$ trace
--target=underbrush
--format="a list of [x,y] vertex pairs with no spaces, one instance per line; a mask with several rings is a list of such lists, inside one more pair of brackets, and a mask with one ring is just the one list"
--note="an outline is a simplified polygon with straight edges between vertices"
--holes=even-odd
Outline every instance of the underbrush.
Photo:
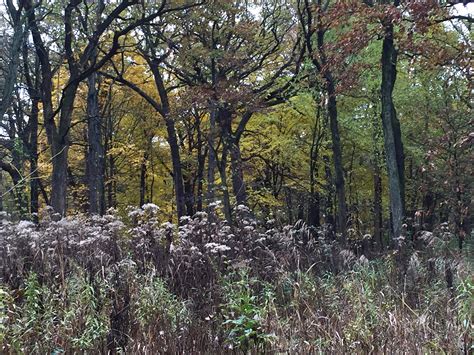
[[403,248],[403,253],[392,251],[370,258],[354,254],[350,246],[343,249],[335,242],[329,228],[310,230],[302,224],[280,228],[273,226],[272,221],[261,223],[251,219],[246,207],[239,207],[236,226],[228,226],[214,210],[184,219],[180,227],[161,222],[160,212],[155,205],[145,205],[143,209],[131,210],[124,221],[113,211],[102,217],[77,216],[59,220],[46,212],[38,226],[28,222],[11,223],[5,215],[0,225],[0,340],[2,353],[73,353],[77,352],[180,353],[238,352],[243,353],[287,352],[310,353],[318,352],[469,353],[472,349],[474,286],[471,269],[463,256],[449,246],[451,234],[445,224],[432,232],[421,233],[416,249],[408,243]]

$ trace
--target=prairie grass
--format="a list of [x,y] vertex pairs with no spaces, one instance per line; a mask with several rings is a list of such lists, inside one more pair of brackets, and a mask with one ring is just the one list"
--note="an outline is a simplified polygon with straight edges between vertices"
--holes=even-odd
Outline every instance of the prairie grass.
[[186,220],[179,228],[168,223],[161,224],[158,210],[149,206],[144,210],[133,210],[124,221],[113,212],[103,217],[77,216],[55,222],[46,215],[38,226],[28,222],[12,223],[4,215],[0,227],[0,340],[2,353],[135,353],[139,354],[182,353],[467,353],[473,352],[473,318],[474,284],[468,256],[452,248],[449,242],[452,237],[446,225],[424,234],[422,247],[417,249],[407,242],[402,253],[392,250],[376,255],[355,255],[353,247],[341,248],[324,229],[310,230],[301,224],[279,228],[243,217],[236,226],[229,226],[216,215],[199,214]]

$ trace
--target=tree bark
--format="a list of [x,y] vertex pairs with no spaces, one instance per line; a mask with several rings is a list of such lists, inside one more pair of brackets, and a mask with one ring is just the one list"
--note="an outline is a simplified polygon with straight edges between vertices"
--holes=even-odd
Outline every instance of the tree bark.
[[176,134],[175,125],[173,120],[169,118],[165,118],[166,125],[167,129],[167,140],[170,147],[173,170],[173,178],[175,190],[176,202],[176,206],[177,210],[178,220],[182,217],[186,215],[185,196],[183,181],[183,176],[178,142]]
[[182,216],[186,216],[185,195],[183,181],[183,177],[179,146],[176,132],[175,123],[171,116],[169,99],[168,96],[168,92],[165,86],[159,66],[160,60],[147,58],[147,61],[153,74],[154,79],[161,103],[160,113],[164,119],[167,131],[167,139],[170,149],[173,171],[173,176],[178,222]]
[[308,209],[308,224],[311,226],[315,227],[319,227],[320,225],[320,197],[318,192],[313,192],[310,196],[309,201],[310,201]]
[[[321,10],[323,12],[327,10],[327,4],[324,6],[320,0],[317,3],[317,11],[314,12],[313,2],[305,1],[303,7],[299,9],[299,19],[302,27],[305,43],[313,64],[318,73],[322,75],[324,79],[325,89],[328,95],[326,108],[328,113],[332,142],[334,173],[335,177],[334,181],[337,199],[337,224],[342,236],[341,242],[345,245],[347,238],[347,208],[345,198],[345,187],[341,145],[338,122],[337,99],[335,81],[330,67],[328,67],[328,59],[326,55],[324,39],[327,29],[323,23]],[[316,48],[313,46],[316,41]],[[314,42],[314,33],[316,37]]]
[[373,235],[375,243],[379,250],[383,250],[382,227],[383,220],[382,217],[382,179],[380,173],[380,169],[376,165],[373,175],[374,192],[373,207],[373,217],[374,231],[374,235]]
[[197,181],[196,204],[196,211],[203,211],[203,198],[204,174],[206,158],[206,150],[203,143],[201,136],[200,125],[198,128],[198,137],[197,141],[198,145],[197,150],[198,148],[198,164],[196,177]]
[[325,176],[327,183],[326,189],[327,193],[324,200],[325,204],[324,209],[325,219],[325,223],[326,223],[332,226],[334,225],[334,217],[333,210],[334,212],[333,203],[333,194],[334,194],[332,173],[330,166],[330,161],[328,156],[324,155],[323,159],[325,166]]
[[194,194],[193,181],[192,176],[188,173],[187,173],[183,175],[183,182],[185,197],[186,213],[189,217],[194,215]]
[[13,196],[16,201],[17,205],[19,209],[20,215],[22,218],[24,216],[27,205],[24,196],[24,190],[22,186],[22,177],[17,166],[13,163],[7,162],[0,160],[0,168],[9,173],[12,180],[13,186],[11,190]]
[[22,16],[22,5],[20,1],[20,8],[16,9],[11,1],[5,1],[7,9],[13,22],[13,35],[10,43],[5,43],[5,38],[0,42],[3,48],[8,48],[8,58],[1,58],[7,63],[6,74],[3,78],[0,107],[0,118],[2,118],[7,111],[11,104],[18,71],[21,48],[25,35]]
[[287,220],[289,224],[293,224],[294,221],[293,216],[293,207],[294,209],[293,202],[293,193],[291,189],[292,188],[287,188],[286,192],[287,210]]
[[87,173],[88,194],[89,200],[89,213],[94,214],[104,214],[104,207],[102,202],[104,193],[104,151],[102,141],[102,125],[99,107],[97,84],[97,73],[93,73],[88,77],[87,82],[88,87],[87,102],[88,130]]
[[116,191],[115,169],[115,158],[111,155],[110,155],[108,160],[109,162],[108,167],[107,188],[107,206],[110,208],[116,208]]
[[216,161],[215,142],[215,137],[216,121],[217,109],[212,106],[210,114],[210,127],[208,141],[209,150],[208,153],[208,158],[207,181],[207,200],[208,204],[214,202],[215,198],[215,170],[217,165]]
[[339,229],[342,235],[342,242],[345,243],[347,238],[347,208],[345,198],[345,191],[344,172],[342,158],[342,149],[339,132],[338,119],[336,95],[334,81],[330,73],[326,73],[326,78],[328,97],[328,101],[327,106],[330,126],[332,141],[333,160],[335,175],[335,187],[338,204],[337,216],[338,220]]
[[30,131],[29,144],[30,166],[30,211],[32,219],[35,223],[38,223],[39,201],[39,187],[38,160],[38,125],[39,103],[37,99],[32,99],[32,109],[29,118]]
[[[41,100],[39,89],[40,78],[39,64],[37,59],[35,57],[35,64],[33,69],[33,73],[30,70],[28,47],[25,42],[23,45],[23,72],[29,97],[31,101],[31,112],[29,113],[28,126],[28,137],[25,137],[25,144],[27,144],[28,148],[30,164],[30,213],[34,224],[39,222],[38,214],[39,210],[39,195],[41,187],[38,170],[38,134],[39,112],[39,104]],[[45,203],[48,204],[48,199],[45,197]],[[31,75],[34,74],[34,79]]]
[[393,25],[388,19],[384,25],[385,29],[385,35],[383,40],[382,59],[382,80],[381,84],[382,120],[384,136],[384,142],[389,183],[390,201],[390,206],[392,225],[392,237],[397,240],[400,236],[405,212],[404,164],[404,158],[400,124],[397,117],[393,100],[393,91],[396,79],[397,51],[394,44],[393,31]]
[[242,162],[241,152],[239,145],[237,141],[231,142],[230,151],[231,162],[232,180],[233,191],[236,198],[237,205],[247,205],[247,195],[246,186],[243,175]]
[[148,147],[144,153],[142,161],[140,168],[140,195],[139,206],[142,207],[145,203],[149,202],[146,200],[147,184],[147,167],[149,155],[148,151]]
[[[232,112],[226,108],[220,108],[218,112],[217,121],[221,130],[221,135],[224,143],[221,162],[219,163],[225,165],[220,167],[221,173],[221,179],[223,171],[225,173],[227,154],[230,154],[231,164],[231,168],[232,186],[237,205],[247,205],[247,195],[246,188],[243,176],[242,165],[242,161],[238,139],[232,135]],[[228,194],[228,190],[223,191]]]
[[3,205],[3,193],[4,195],[3,188],[3,170],[0,169],[0,212],[2,212],[4,210]]
[[219,168],[219,172],[221,180],[221,187],[223,195],[223,205],[225,218],[228,223],[232,225],[232,217],[230,199],[229,191],[227,183],[227,170],[226,172],[227,164],[227,154],[225,150],[221,159],[218,166]]
[[321,197],[319,192],[316,187],[318,174],[318,166],[317,166],[320,148],[324,134],[326,122],[322,123],[321,108],[321,102],[317,102],[315,119],[315,123],[312,129],[312,140],[311,142],[309,171],[310,179],[310,194],[308,210],[308,224],[311,226],[318,227],[322,224],[320,222],[321,208]]
[[[75,97],[77,91],[78,85],[72,84],[68,86],[63,95],[63,101],[60,113],[60,118],[58,128],[50,127],[53,132],[51,148],[52,158],[52,165],[53,165],[51,182],[52,186],[51,199],[51,204],[54,210],[61,215],[65,217],[67,210],[67,188],[68,176],[67,172],[68,164],[69,134]],[[48,120],[47,125],[54,125],[54,120]]]
[[[111,154],[109,152],[112,147],[113,131],[113,122],[110,110],[106,113],[104,112],[105,123],[104,132],[104,198],[104,203],[107,207],[105,208],[115,208],[114,195],[114,190],[115,160],[114,156]],[[110,98],[110,92],[109,95]]]

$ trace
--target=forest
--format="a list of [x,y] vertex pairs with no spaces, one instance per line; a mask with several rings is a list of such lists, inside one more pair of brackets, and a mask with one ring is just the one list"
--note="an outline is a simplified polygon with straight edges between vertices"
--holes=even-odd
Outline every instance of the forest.
[[267,354],[316,353],[471,354],[474,350],[474,247],[472,225],[474,171],[473,58],[474,0],[1,0],[0,11],[0,353],[5,354],[186,354]]

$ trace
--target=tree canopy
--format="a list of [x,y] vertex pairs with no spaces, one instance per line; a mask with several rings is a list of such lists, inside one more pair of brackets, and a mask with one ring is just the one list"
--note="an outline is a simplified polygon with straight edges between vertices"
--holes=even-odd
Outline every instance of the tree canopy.
[[205,209],[222,200],[222,212],[229,223],[235,223],[235,207],[246,204],[254,216],[274,218],[282,225],[302,220],[315,228],[327,223],[345,240],[370,233],[382,245],[403,235],[402,226],[411,219],[432,228],[434,223],[449,220],[464,235],[469,234],[470,178],[472,83],[472,67],[469,58],[472,42],[470,5],[432,1],[219,1],[82,1],[36,2],[29,0],[5,0],[3,29],[1,127],[2,208],[19,216],[36,220],[40,210],[49,205],[60,215],[86,212],[103,214],[109,207],[124,211],[128,205],[158,204],[172,222]]

